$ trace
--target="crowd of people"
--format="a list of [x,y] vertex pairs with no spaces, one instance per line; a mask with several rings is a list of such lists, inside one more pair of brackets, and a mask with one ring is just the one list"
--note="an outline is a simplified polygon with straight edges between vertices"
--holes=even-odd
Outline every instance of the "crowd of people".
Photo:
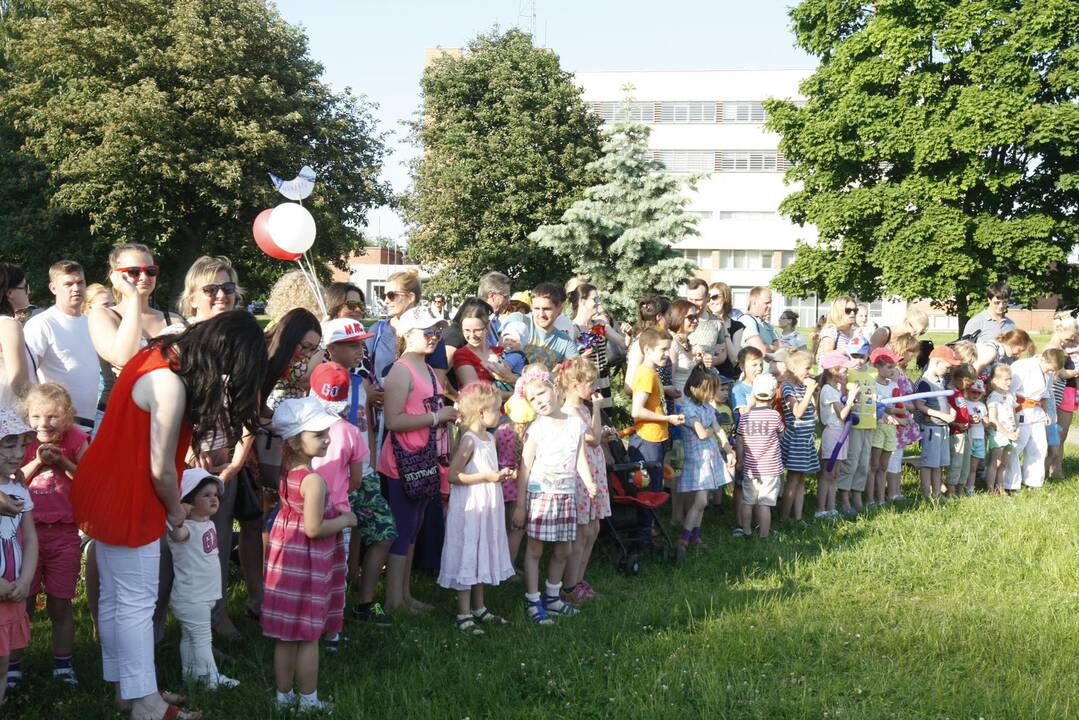
[[[519,578],[526,621],[548,626],[574,616],[598,595],[586,578],[601,521],[613,513],[608,471],[617,448],[641,465],[648,490],[669,489],[679,558],[704,546],[702,518],[730,507],[734,536],[768,538],[773,523],[802,523],[808,480],[816,478],[814,518],[825,521],[902,499],[901,464],[913,459],[926,498],[1018,492],[1062,473],[1062,448],[1075,408],[1079,334],[1073,314],[1057,313],[1051,340],[1041,349],[1007,317],[1008,286],[990,286],[987,309],[972,319],[957,342],[932,348],[926,314],[914,307],[893,327],[871,325],[867,306],[840,296],[807,341],[792,310],[772,324],[771,291],[754,287],[745,310],[734,309],[729,286],[689,277],[675,298],[652,293],[640,299],[633,323],[616,320],[604,308],[602,291],[583,277],[514,292],[507,275],[491,271],[452,313],[444,295],[425,303],[419,275],[400,271],[385,281],[385,319],[367,320],[364,291],[349,283],[331,283],[320,297],[300,272],[286,273],[270,292],[266,330],[239,305],[244,288],[227,258],[202,256],[188,270],[174,311],[153,301],[160,269],[147,247],[129,243],[111,252],[106,285],[90,285],[79,263],[59,261],[48,271],[53,306],[33,313],[25,273],[0,263],[0,668],[7,670],[0,698],[23,683],[23,653],[41,594],[51,628],[54,679],[75,686],[73,602],[80,579],[117,709],[138,720],[201,716],[158,686],[154,653],[170,611],[180,625],[183,677],[216,689],[239,684],[220,670],[212,639],[239,636],[226,602],[235,547],[247,591],[244,609],[272,640],[277,707],[325,710],[317,691],[320,649],[333,654],[343,644],[348,591],[352,620],[382,627],[434,608],[412,592],[413,568],[433,546],[438,585],[456,594],[455,628],[480,636],[512,621],[509,610],[488,608],[483,588]],[[634,541],[649,546],[661,533],[646,516]],[[620,425],[615,391],[627,399],[628,419]]]

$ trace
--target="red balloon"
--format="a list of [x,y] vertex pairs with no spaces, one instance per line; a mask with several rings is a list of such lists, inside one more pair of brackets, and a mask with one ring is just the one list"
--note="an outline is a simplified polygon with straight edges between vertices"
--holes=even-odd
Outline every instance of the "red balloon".
[[253,223],[253,233],[256,243],[261,250],[269,256],[278,259],[289,261],[293,261],[302,256],[300,253],[293,253],[283,250],[274,243],[267,228],[267,223],[273,208],[261,211]]

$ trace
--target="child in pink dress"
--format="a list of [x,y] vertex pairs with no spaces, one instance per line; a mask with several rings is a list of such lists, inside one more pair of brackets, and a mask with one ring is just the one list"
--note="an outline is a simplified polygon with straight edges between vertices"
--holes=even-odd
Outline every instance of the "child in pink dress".
[[[52,626],[54,663],[53,676],[72,686],[77,684],[72,658],[75,630],[72,604],[81,568],[81,543],[69,497],[76,466],[88,447],[89,435],[74,425],[75,410],[68,392],[57,383],[43,383],[32,388],[25,401],[29,423],[37,435],[26,447],[22,469],[34,506],[33,513],[39,548],[38,562],[30,591],[33,597],[44,590],[47,597],[46,607]],[[9,682],[21,679],[21,652],[12,656],[8,674]],[[36,602],[27,604],[31,612]]]
[[312,459],[326,455],[329,444],[329,428],[340,419],[327,412],[316,397],[283,400],[274,412],[273,427],[284,440],[283,476],[279,489],[281,508],[270,531],[261,622],[264,635],[275,638],[274,667],[277,684],[276,704],[279,709],[289,708],[297,701],[292,685],[298,685],[300,710],[329,710],[329,705],[317,697],[319,638],[326,634],[339,633],[342,626],[345,592],[342,530],[356,526],[356,517],[350,510],[340,511],[333,506],[324,479],[310,468]]
[[[36,569],[38,544],[32,516],[33,502],[24,484],[20,467],[26,446],[32,436],[32,431],[15,412],[7,408],[0,408],[0,491],[22,506],[14,517],[0,516],[0,611],[0,671],[6,674],[9,657],[13,650],[21,650],[29,644],[30,628],[26,605],[32,579]],[[7,683],[0,683],[0,705],[3,701]]]

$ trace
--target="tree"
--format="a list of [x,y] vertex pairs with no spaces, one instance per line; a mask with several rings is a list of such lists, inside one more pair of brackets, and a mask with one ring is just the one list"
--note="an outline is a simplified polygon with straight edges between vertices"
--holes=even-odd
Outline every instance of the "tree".
[[671,246],[696,233],[696,218],[683,211],[689,199],[685,191],[694,187],[696,178],[686,179],[664,173],[662,163],[648,158],[649,126],[635,122],[620,122],[612,128],[602,147],[603,155],[588,165],[586,171],[598,177],[600,183],[585,189],[584,198],[573,203],[557,224],[543,225],[530,235],[529,239],[564,259],[574,272],[586,277],[603,291],[605,302],[624,317],[633,317],[640,297],[652,292],[671,292],[697,268]]
[[[114,244],[133,241],[150,244],[174,284],[164,299],[171,300],[186,267],[199,254],[224,254],[238,264],[245,285],[259,291],[285,267],[261,254],[251,239],[251,222],[260,210],[283,201],[266,178],[268,170],[289,178],[303,164],[310,164],[320,176],[315,192],[306,203],[318,222],[317,259],[343,265],[344,257],[363,246],[359,229],[370,207],[389,201],[388,189],[377,180],[384,152],[383,136],[376,132],[369,104],[346,91],[333,94],[321,80],[322,67],[308,56],[306,37],[260,0],[128,0],[92,3],[75,0],[42,0],[32,9],[14,4],[3,17],[0,107],[12,124],[4,148],[38,171],[34,191],[45,194],[48,213],[73,218],[75,237],[92,234],[93,242],[69,253],[99,279],[105,269],[104,254]],[[17,243],[4,249],[39,272],[60,255],[29,233],[16,234]],[[10,211],[0,215],[0,228],[8,230],[20,220]]]
[[777,276],[772,285],[787,295],[852,293],[864,297],[930,298],[937,306],[960,315],[960,328],[988,283],[1006,278],[1017,296],[1027,299],[1057,293],[1073,304],[1079,291],[1079,276],[1065,261],[1078,240],[1075,217],[1079,194],[1079,44],[1079,4],[1065,0],[1041,2],[1002,0],[861,3],[847,0],[805,0],[791,12],[798,45],[820,58],[820,66],[803,84],[804,108],[787,101],[768,101],[769,127],[782,135],[780,149],[793,164],[786,177],[803,185],[780,206],[795,222],[816,224],[820,239],[816,247],[799,245],[797,260]]
[[488,270],[508,273],[522,288],[566,274],[568,270],[545,250],[528,241],[528,234],[541,224],[555,221],[591,182],[585,167],[599,156],[599,119],[587,109],[571,76],[560,68],[558,56],[546,49],[536,48],[529,36],[515,29],[478,36],[461,56],[445,54],[427,68],[422,79],[423,111],[413,130],[423,152],[413,169],[413,188],[404,201],[405,216],[410,228],[409,255],[422,264],[440,270],[432,284],[449,292],[473,291],[477,279]]

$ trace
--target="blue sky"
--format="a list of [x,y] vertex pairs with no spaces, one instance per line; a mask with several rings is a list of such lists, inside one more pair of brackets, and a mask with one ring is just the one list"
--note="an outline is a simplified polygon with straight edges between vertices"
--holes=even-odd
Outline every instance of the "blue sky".
[[[568,71],[667,69],[796,68],[813,67],[815,60],[796,48],[789,27],[788,0],[701,0],[666,2],[635,0],[535,0],[535,35],[539,43],[554,49]],[[382,175],[400,192],[409,180],[402,163],[417,152],[402,143],[406,131],[398,124],[419,109],[419,81],[426,47],[461,47],[473,36],[497,26],[505,28],[519,24],[520,0],[465,1],[461,0],[276,0],[277,9],[289,23],[303,25],[308,35],[311,55],[325,66],[325,78],[333,88],[350,87],[379,105],[375,112],[382,129],[394,131],[389,141],[392,151]],[[403,232],[399,221],[393,214],[380,209],[371,215],[370,230],[393,237]]]

